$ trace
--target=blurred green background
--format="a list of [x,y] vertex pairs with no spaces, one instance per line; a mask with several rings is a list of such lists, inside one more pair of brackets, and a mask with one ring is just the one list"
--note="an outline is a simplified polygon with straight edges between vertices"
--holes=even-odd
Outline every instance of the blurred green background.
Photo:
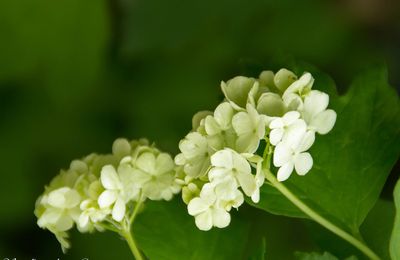
[[[354,75],[370,64],[384,61],[388,66],[390,83],[400,89],[400,6],[397,0],[305,1],[285,0],[253,1],[223,0],[219,1],[87,0],[17,0],[13,1],[0,1],[0,156],[1,160],[0,219],[0,258],[75,259],[86,257],[93,259],[128,259],[129,254],[127,246],[115,236],[106,233],[93,235],[72,234],[72,247],[67,256],[63,256],[56,240],[50,233],[37,227],[33,211],[36,198],[43,190],[44,185],[73,159],[92,152],[110,153],[112,141],[118,137],[136,138],[147,137],[165,150],[176,154],[178,141],[191,129],[191,117],[196,111],[214,108],[221,98],[219,82],[239,74],[255,76],[263,69],[278,69],[298,61],[307,61],[333,77],[340,90],[344,91]],[[270,215],[253,210],[241,215],[245,218],[268,220],[264,227],[275,236],[267,245],[268,253],[276,259],[290,259],[291,253],[283,244],[290,240],[293,251],[315,248],[305,230],[315,229],[311,224]],[[386,193],[390,194],[396,173],[392,173]]]

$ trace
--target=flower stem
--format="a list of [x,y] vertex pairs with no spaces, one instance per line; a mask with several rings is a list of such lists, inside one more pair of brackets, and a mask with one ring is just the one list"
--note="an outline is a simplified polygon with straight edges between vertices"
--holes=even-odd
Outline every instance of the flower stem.
[[371,259],[375,260],[379,260],[381,258],[375,254],[371,249],[362,242],[356,238],[320,215],[309,207],[288,189],[287,187],[277,180],[275,176],[267,169],[264,170],[267,180],[278,190],[289,200],[302,211],[312,219],[332,232],[348,242],[357,248],[367,256]]
[[121,234],[123,236],[129,246],[132,253],[136,260],[144,260],[144,259],[139,250],[137,246],[133,236],[131,232],[126,230]]

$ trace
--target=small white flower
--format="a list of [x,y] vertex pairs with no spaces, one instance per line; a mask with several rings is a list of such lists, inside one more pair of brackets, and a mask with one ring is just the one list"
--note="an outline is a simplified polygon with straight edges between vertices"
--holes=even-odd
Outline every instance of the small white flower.
[[223,228],[229,225],[230,221],[230,215],[224,208],[220,207],[217,203],[217,197],[215,193],[213,185],[210,183],[206,183],[203,187],[200,193],[200,197],[197,197],[191,200],[188,205],[188,213],[195,217],[195,222],[197,227],[201,230],[206,231],[210,230],[214,226],[219,228]]
[[217,106],[217,107],[214,112],[214,116],[210,116],[210,115],[205,118],[205,129],[207,134],[210,135],[214,135],[219,134],[224,131],[226,131],[230,129],[232,125],[232,118],[235,113],[235,112],[230,103],[226,102],[224,102]]
[[43,205],[45,209],[38,219],[38,225],[43,228],[47,228],[57,232],[63,232],[68,230],[73,227],[74,220],[78,218],[79,214],[79,210],[78,206],[80,202],[81,198],[78,192],[68,187],[63,187],[52,191],[48,194],[42,197],[39,203]]
[[256,181],[254,177],[251,173],[251,169],[250,165],[246,159],[242,156],[236,152],[231,149],[227,148],[215,153],[211,158],[211,163],[213,167],[209,173],[209,178],[212,183],[216,179],[221,180],[228,176],[234,178],[247,196],[252,196],[257,189]]
[[327,94],[317,90],[313,90],[306,96],[304,100],[304,104],[302,112],[302,116],[307,123],[309,129],[313,130],[320,134],[325,134],[329,132],[333,127],[335,123],[336,119],[336,112],[330,109],[326,109],[329,103],[329,97]]
[[185,173],[190,176],[196,178],[205,175],[207,170],[210,165],[210,156],[209,151],[208,142],[206,137],[197,132],[192,132],[187,135],[184,139],[179,142],[179,148],[182,153],[178,154],[175,158],[175,163],[178,165],[183,165]]
[[98,199],[98,203],[101,209],[104,209],[112,206],[112,218],[119,222],[123,219],[125,215],[126,207],[124,198],[124,194],[123,186],[117,173],[115,169],[112,165],[107,165],[102,168],[101,173],[101,182],[105,190],[100,195]]
[[132,177],[134,181],[141,189],[144,196],[152,200],[171,200],[174,194],[180,191],[180,187],[175,183],[175,165],[170,155],[166,153],[161,153],[157,155],[151,152],[145,152],[138,157],[135,163]]
[[291,144],[291,146],[296,146],[305,132],[307,127],[305,122],[300,117],[300,113],[296,111],[290,111],[285,114],[282,118],[277,118],[271,121],[269,126],[271,130],[270,135],[270,143],[275,146],[283,140],[284,141]]
[[303,99],[311,90],[313,83],[314,83],[314,79],[310,73],[305,73],[296,81],[291,84],[282,95],[282,98],[288,110],[301,110],[303,107]]
[[204,121],[205,131],[207,135],[207,139],[209,147],[214,150],[218,150],[224,147],[234,147],[236,140],[236,135],[232,127],[232,119],[235,114],[235,111],[230,103],[226,102],[222,102],[215,110],[213,116],[207,116]]
[[294,168],[298,175],[304,175],[311,169],[313,164],[313,160],[311,156],[307,151],[312,145],[315,139],[315,136],[312,131],[308,131],[303,136],[299,145],[293,146],[286,142],[280,142],[275,148],[274,153],[273,162],[276,167],[280,167],[278,171],[277,176],[278,181],[284,181],[289,178]]
[[307,72],[303,74],[300,78],[292,83],[286,90],[283,95],[283,99],[285,99],[287,95],[292,94],[296,94],[302,97],[309,93],[311,90],[312,86],[314,82],[314,79],[311,74]]
[[240,112],[235,115],[232,120],[232,124],[234,129],[238,136],[236,143],[236,150],[242,153],[254,153],[257,149],[259,145],[260,140],[264,138],[265,132],[265,123],[263,117],[259,115],[256,109],[251,105],[247,103],[247,112]]
[[80,203],[80,208],[82,211],[79,217],[78,222],[78,227],[81,232],[90,230],[94,224],[103,220],[107,217],[107,215],[111,214],[111,209],[108,207],[104,208],[100,208],[100,207],[97,201],[99,196],[103,192],[103,188],[101,182],[98,180],[92,182],[87,189],[87,194],[88,192],[89,197]]
[[80,209],[83,211],[79,217],[78,222],[78,226],[82,232],[90,229],[90,227],[94,224],[103,221],[110,213],[111,215],[111,209],[109,208],[100,208],[98,204],[95,200],[88,199],[83,201],[80,205]]

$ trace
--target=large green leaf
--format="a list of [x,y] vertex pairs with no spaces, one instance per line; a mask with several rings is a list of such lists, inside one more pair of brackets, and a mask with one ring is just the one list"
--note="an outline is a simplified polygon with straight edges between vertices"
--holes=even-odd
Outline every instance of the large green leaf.
[[[324,136],[318,136],[314,145],[311,150],[314,161],[313,169],[304,177],[294,175],[284,184],[301,198],[307,198],[306,202],[315,210],[329,219],[354,233],[358,233],[358,229],[368,213],[377,201],[381,190],[389,173],[400,153],[400,110],[398,97],[394,90],[388,85],[386,70],[381,68],[374,68],[357,77],[345,95],[339,97],[333,92],[329,81],[324,78],[325,87],[318,82],[319,78],[317,73],[315,88],[330,92],[330,105],[338,114],[337,122],[332,132]],[[262,190],[261,207],[274,214],[290,215],[296,217],[301,216],[299,212],[293,211],[289,201],[282,197],[277,204],[277,194],[269,196],[271,187],[265,184]]]
[[194,218],[188,215],[186,208],[180,200],[175,200],[169,203],[163,202],[152,202],[148,204],[144,212],[138,216],[137,222],[134,225],[134,233],[137,239],[139,246],[147,257],[152,260],[171,259],[179,260],[202,259],[239,259],[244,256],[250,225],[238,219],[234,218],[230,226],[225,229],[218,229],[216,228],[206,232],[198,230],[194,223]]
[[394,199],[397,212],[396,213],[395,221],[391,238],[390,245],[390,254],[393,260],[397,260],[400,259],[400,180],[399,180],[396,185],[394,192]]

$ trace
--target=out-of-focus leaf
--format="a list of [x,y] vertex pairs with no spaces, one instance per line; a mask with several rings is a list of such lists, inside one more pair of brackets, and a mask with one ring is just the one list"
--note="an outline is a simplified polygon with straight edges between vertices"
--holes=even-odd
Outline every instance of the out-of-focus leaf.
[[394,192],[394,198],[396,209],[396,216],[394,225],[390,242],[390,256],[391,256],[393,260],[397,260],[400,259],[400,180],[399,180],[396,185]]
[[216,228],[206,232],[198,230],[194,223],[194,218],[187,214],[186,208],[180,200],[175,200],[171,202],[152,202],[148,204],[143,213],[139,215],[133,229],[138,242],[139,246],[148,258],[154,260],[173,259],[177,260],[212,259],[240,259],[244,254],[245,248],[247,241],[250,225],[235,218],[233,220],[228,228],[220,229]]
[[262,260],[266,259],[266,242],[265,238],[262,238],[259,243],[258,247],[256,248],[255,249],[253,253],[250,257],[250,260]]
[[[315,252],[309,253],[300,252],[296,252],[295,255],[296,259],[301,260],[340,260],[335,256],[333,255],[328,252],[320,253]],[[357,258],[353,256],[351,256],[344,259],[345,260],[357,260]]]

